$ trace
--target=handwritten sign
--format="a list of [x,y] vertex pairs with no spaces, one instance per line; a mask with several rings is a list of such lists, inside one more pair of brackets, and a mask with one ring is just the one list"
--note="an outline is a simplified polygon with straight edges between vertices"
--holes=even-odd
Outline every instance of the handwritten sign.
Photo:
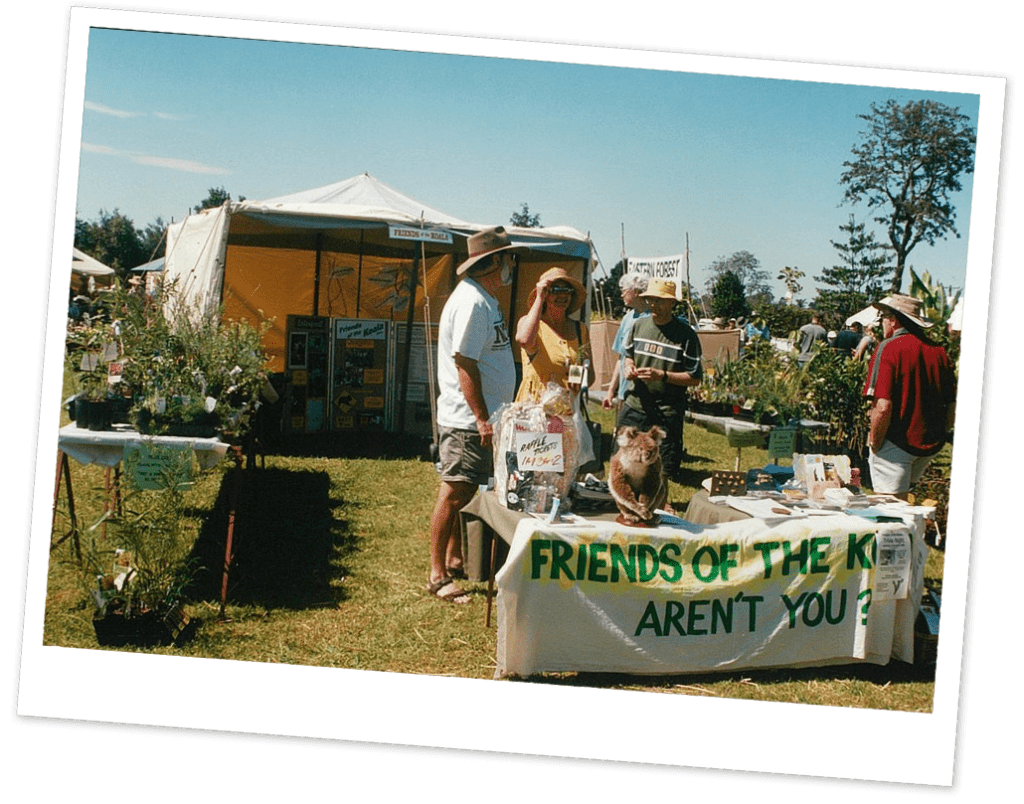
[[516,446],[519,471],[553,472],[558,473],[564,472],[564,457],[562,437],[561,433],[516,432]]
[[144,443],[129,443],[124,450],[124,464],[129,478],[138,488],[148,490],[159,490],[175,485],[181,489],[192,484],[191,447],[186,444],[170,446],[154,446]]
[[337,319],[335,323],[335,338],[339,340],[364,340],[369,341],[386,339],[387,333],[387,320]]

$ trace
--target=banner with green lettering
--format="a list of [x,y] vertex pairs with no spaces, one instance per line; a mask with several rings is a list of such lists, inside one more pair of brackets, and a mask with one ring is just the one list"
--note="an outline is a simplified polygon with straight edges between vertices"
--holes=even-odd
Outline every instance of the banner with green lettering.
[[830,663],[859,660],[885,664],[891,656],[910,662],[913,657],[913,627],[923,587],[923,568],[927,550],[919,517],[903,524],[840,514],[766,523],[756,519],[702,527],[676,520],[676,526],[642,529],[597,522],[580,525],[549,525],[531,518],[518,525],[509,556],[498,577],[498,675],[527,675],[538,672],[593,671],[653,674]]

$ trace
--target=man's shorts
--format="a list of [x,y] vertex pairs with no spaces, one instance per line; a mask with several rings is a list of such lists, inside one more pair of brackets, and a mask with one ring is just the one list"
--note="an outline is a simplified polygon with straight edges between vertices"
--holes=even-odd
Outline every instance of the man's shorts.
[[493,473],[493,455],[490,447],[483,448],[478,430],[451,428],[439,425],[439,457],[441,468],[441,480],[448,482],[463,482],[478,485],[486,484]]
[[877,453],[872,450],[869,454],[869,467],[871,475],[871,489],[877,493],[904,494],[917,482],[930,464],[934,456],[917,456],[907,452],[888,440],[884,440],[881,448]]

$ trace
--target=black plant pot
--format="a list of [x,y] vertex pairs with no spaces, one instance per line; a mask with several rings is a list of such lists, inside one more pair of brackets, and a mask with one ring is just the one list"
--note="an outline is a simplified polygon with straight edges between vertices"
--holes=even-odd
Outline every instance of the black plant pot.
[[111,403],[107,400],[91,400],[86,403],[86,407],[88,412],[88,429],[92,431],[102,431],[109,430],[111,426]]
[[94,616],[93,624],[98,644],[102,646],[121,647],[128,645],[143,647],[175,644],[179,646],[193,637],[196,627],[196,622],[190,619],[178,605],[163,613],[151,610],[128,617],[119,612],[107,613],[101,616]]
[[111,423],[121,424],[129,422],[129,415],[132,404],[131,400],[124,397],[114,397],[109,402],[111,413]]

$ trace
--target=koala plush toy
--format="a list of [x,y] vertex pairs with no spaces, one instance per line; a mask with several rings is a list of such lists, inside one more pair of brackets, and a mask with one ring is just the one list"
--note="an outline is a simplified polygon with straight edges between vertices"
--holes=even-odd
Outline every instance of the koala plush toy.
[[610,459],[609,490],[620,512],[617,520],[620,524],[639,526],[656,526],[660,520],[654,509],[671,510],[667,507],[668,491],[659,450],[660,443],[666,436],[665,430],[655,425],[643,433],[634,426],[621,428],[616,437],[619,449]]

